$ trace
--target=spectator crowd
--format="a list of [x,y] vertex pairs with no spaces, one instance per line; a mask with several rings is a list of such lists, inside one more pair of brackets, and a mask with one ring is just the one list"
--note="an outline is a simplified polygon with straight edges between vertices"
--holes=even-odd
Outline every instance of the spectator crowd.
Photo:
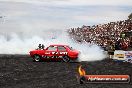
[[109,51],[107,50],[130,50],[128,49],[132,48],[132,21],[131,19],[127,19],[127,20],[120,21],[107,23],[108,24],[102,24],[90,26],[86,26],[84,25],[80,28],[81,27],[76,28],[72,28],[68,30],[68,32],[71,38],[77,41],[78,42],[82,43],[83,42],[89,43],[96,44],[100,46],[105,50]]

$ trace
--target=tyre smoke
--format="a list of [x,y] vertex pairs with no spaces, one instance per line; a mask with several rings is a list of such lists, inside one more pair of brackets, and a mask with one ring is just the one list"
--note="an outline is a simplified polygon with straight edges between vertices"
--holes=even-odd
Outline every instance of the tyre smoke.
[[[52,35],[48,35],[45,37],[42,37],[38,35],[38,36],[27,37],[27,38],[19,36],[18,34],[14,33],[13,33],[9,35],[7,36],[9,37],[2,35],[0,35],[0,54],[29,54],[29,51],[32,50],[36,49],[39,43],[40,44],[44,44],[45,46],[46,47],[50,45],[51,44],[67,44],[75,49],[79,50],[82,53],[79,56],[79,61],[90,61],[101,60],[105,58],[107,56],[103,53],[105,52],[98,46],[94,44],[81,43],[81,44],[78,43],[71,39],[65,31],[59,30],[55,30],[58,32],[54,32],[52,33],[52,30],[47,31],[49,32],[46,31],[47,34],[51,34]],[[47,36],[49,36],[48,38]]]

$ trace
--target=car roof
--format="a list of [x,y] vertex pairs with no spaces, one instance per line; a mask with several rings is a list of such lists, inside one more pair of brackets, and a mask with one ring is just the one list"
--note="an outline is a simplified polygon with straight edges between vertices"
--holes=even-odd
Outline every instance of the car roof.
[[61,44],[52,44],[49,46],[67,46],[69,45]]

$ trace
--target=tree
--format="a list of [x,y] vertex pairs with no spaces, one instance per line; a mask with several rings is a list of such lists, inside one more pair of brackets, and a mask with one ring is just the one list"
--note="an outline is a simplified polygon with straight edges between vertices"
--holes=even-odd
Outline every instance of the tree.
[[132,12],[128,17],[128,19],[131,19],[132,21]]

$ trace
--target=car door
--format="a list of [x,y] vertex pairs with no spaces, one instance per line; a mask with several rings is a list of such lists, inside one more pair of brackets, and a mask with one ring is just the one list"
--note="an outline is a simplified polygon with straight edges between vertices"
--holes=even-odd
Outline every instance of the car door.
[[58,56],[61,57],[68,54],[66,48],[63,46],[58,46]]
[[46,58],[49,59],[54,59],[57,55],[57,46],[50,46],[46,49],[45,54]]

